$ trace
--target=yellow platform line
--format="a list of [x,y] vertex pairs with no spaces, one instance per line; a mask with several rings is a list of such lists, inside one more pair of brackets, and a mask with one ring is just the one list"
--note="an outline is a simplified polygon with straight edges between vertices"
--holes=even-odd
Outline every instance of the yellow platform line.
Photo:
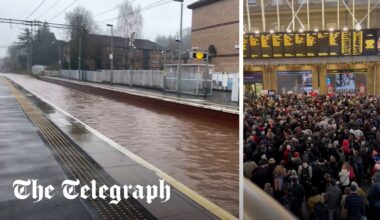
[[[120,152],[129,157],[137,163],[141,165],[149,170],[153,171],[157,176],[163,179],[167,182],[173,187],[204,208],[219,218],[225,220],[237,220],[237,218],[222,208],[207,199],[191,189],[177,180],[172,177],[153,165],[120,145],[86,124],[63,110],[62,109],[43,98],[30,91],[29,92],[43,101],[47,103],[67,116],[72,118],[82,125],[84,128],[100,138],[101,139]],[[12,80],[8,78],[10,80],[13,82]]]

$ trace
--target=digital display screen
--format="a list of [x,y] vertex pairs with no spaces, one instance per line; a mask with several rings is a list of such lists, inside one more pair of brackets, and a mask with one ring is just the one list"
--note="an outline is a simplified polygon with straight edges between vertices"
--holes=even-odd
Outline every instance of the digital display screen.
[[283,57],[284,53],[284,46],[283,35],[281,34],[273,34],[272,37],[273,53],[273,57]]
[[249,39],[250,51],[251,58],[261,58],[261,49],[260,36],[253,35],[249,35]]
[[307,33],[306,36],[306,46],[307,56],[309,57],[313,57],[317,56],[317,33],[313,33],[315,32],[311,33]]
[[245,34],[249,37],[244,36],[243,44],[244,58],[281,58],[304,57],[317,57],[340,56],[373,55],[380,53],[380,29],[365,29],[359,31],[355,30],[339,31],[324,31],[314,32],[310,31],[297,33],[289,33],[281,32],[277,33]]
[[341,33],[341,54],[345,56],[350,55],[352,55],[352,32],[345,31]]
[[287,57],[293,57],[295,56],[294,45],[294,34],[292,33],[285,33],[283,34],[284,38],[284,56]]
[[243,58],[247,58],[250,57],[250,52],[249,39],[249,35],[244,35],[243,42]]
[[336,56],[340,55],[340,50],[341,52],[340,45],[340,41],[341,39],[339,30],[334,32],[330,32],[329,35],[329,55],[332,56]]
[[362,55],[363,53],[363,32],[361,31],[357,31],[353,32],[353,42],[352,55]]
[[329,54],[329,32],[320,32],[319,34],[318,32],[317,38],[318,52],[318,56],[328,56]]
[[296,33],[294,37],[295,45],[295,52],[296,57],[305,57],[306,55],[306,34],[304,33]]
[[272,56],[272,38],[271,34],[262,34],[261,37],[261,45],[262,57],[265,58],[271,58]]
[[376,48],[377,40],[377,31],[375,30],[365,30],[363,33],[363,43],[364,41],[363,50],[363,54],[366,55],[376,55],[377,53],[377,46]]

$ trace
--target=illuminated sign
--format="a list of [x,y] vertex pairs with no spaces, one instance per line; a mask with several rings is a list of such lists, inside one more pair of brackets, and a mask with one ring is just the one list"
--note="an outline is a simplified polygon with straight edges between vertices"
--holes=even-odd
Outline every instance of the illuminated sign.
[[243,57],[245,58],[249,58],[250,56],[250,52],[249,39],[249,35],[244,35],[243,42]]
[[319,32],[317,35],[318,54],[318,56],[328,56],[329,54],[329,32]]
[[338,31],[334,31],[336,32],[330,32],[329,35],[329,55],[332,56],[336,56],[340,55],[341,51],[340,44],[341,36],[340,38],[341,33]]
[[262,34],[260,37],[262,56],[264,58],[271,58],[272,56],[272,35],[270,34]]
[[343,31],[341,34],[341,54],[345,56],[350,55],[352,55],[352,32],[347,31]]
[[362,55],[363,53],[363,31],[354,31],[353,34],[353,40],[352,55]]
[[294,34],[292,33],[285,33],[283,34],[284,38],[284,56],[287,57],[293,57],[295,56],[294,45]]
[[250,51],[251,58],[261,58],[261,51],[260,36],[258,35],[249,35],[249,39]]
[[377,41],[377,31],[375,30],[365,30],[363,33],[363,54],[366,55],[376,55],[377,53],[377,45],[376,47]]
[[306,55],[306,34],[304,33],[297,33],[294,35],[295,49],[295,53],[296,57],[305,57]]
[[306,46],[307,56],[310,57],[315,57],[317,54],[317,33],[313,32],[311,33],[307,33],[306,36]]
[[284,53],[284,46],[283,35],[281,34],[273,34],[272,36],[273,56],[274,57],[283,57]]
[[379,53],[380,45],[380,29],[366,29],[358,31],[354,30],[342,31],[329,31],[290,33],[274,33],[248,34],[244,36],[243,44],[244,58],[281,58],[304,57],[316,57],[339,56],[371,55],[375,55]]

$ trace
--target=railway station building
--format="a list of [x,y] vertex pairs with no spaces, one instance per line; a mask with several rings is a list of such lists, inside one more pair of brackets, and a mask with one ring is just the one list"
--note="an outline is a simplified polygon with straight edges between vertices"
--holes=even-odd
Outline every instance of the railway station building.
[[239,5],[237,0],[200,0],[188,5],[188,9],[192,9],[192,47],[196,47],[207,50],[210,55],[210,63],[214,65],[216,72],[226,72],[235,73],[239,72],[239,52],[238,48],[239,42]]
[[323,94],[343,93],[380,95],[380,30],[380,9],[376,1],[364,0],[296,0],[289,1],[282,0],[244,0],[244,81],[246,94],[258,95],[269,91],[277,94],[310,92],[314,91]]

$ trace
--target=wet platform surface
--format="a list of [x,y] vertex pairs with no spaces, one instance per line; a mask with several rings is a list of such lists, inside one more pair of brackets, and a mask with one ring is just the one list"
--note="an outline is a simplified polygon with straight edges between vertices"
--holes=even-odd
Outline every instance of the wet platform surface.
[[[42,101],[28,92],[24,91],[26,96],[37,106],[41,109],[52,122],[77,144],[113,178],[121,185],[128,184],[136,184],[145,185],[158,184],[158,179],[163,178],[169,181],[171,185],[174,185],[181,189],[172,188],[171,195],[171,199],[166,203],[154,202],[151,204],[142,203],[142,205],[158,219],[216,219],[215,213],[222,213],[221,216],[227,216],[234,218],[224,211],[173,179],[169,177],[164,173],[156,168],[152,168],[153,166],[117,144],[111,140],[103,136],[76,119],[54,107]],[[209,211],[213,209],[214,215]]]
[[[7,74],[5,75],[32,93],[63,110],[100,132],[124,148],[130,151],[167,173],[174,178],[229,212],[236,216],[238,215],[239,193],[239,181],[238,172],[239,168],[238,157],[238,127],[227,123],[223,120],[210,120],[206,117],[197,117],[193,114],[183,112],[172,108],[161,108],[160,103],[152,106],[145,103],[132,103],[129,98],[118,99],[118,94],[99,94],[91,90],[86,91],[68,86],[62,86],[23,75]],[[80,138],[84,147],[100,154],[104,152],[103,144],[85,135]],[[53,110],[45,110],[47,115],[55,114]],[[66,124],[65,120],[58,120],[57,123]]]
[[34,204],[32,199],[20,200],[14,196],[12,184],[16,180],[38,179],[39,183],[46,186],[51,184],[56,189],[60,188],[61,182],[67,178],[57,162],[48,148],[40,137],[37,129],[29,120],[18,104],[16,100],[10,93],[0,79],[0,211],[0,219],[97,219],[97,215],[79,200],[68,200],[59,194],[55,195],[51,200],[44,200]]

